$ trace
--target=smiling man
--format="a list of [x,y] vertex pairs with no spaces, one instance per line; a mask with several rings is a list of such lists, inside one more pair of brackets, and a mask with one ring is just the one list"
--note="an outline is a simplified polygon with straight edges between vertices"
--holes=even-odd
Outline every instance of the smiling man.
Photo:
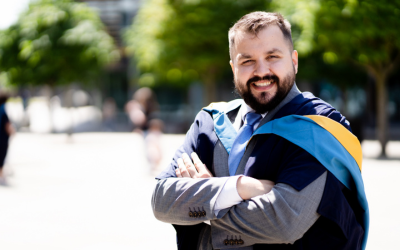
[[285,25],[279,26],[275,25],[268,28],[257,31],[249,32],[233,27],[230,33],[230,42],[231,66],[234,74],[235,84],[237,90],[244,100],[246,104],[253,108],[257,113],[265,113],[276,107],[284,98],[292,87],[294,83],[298,65],[298,58],[297,51],[293,50],[290,32],[290,27],[288,23]]
[[226,103],[214,103],[200,111],[186,136],[184,143],[177,151],[169,167],[157,176],[158,182],[153,193],[152,202],[153,211],[157,219],[172,224],[176,228],[178,249],[336,249],[365,249],[368,226],[368,209],[361,176],[361,149],[357,138],[352,135],[349,123],[335,108],[309,93],[301,93],[294,82],[298,67],[298,54],[293,48],[290,25],[279,13],[253,12],[241,18],[229,31],[230,64],[233,72],[235,88],[242,98]]

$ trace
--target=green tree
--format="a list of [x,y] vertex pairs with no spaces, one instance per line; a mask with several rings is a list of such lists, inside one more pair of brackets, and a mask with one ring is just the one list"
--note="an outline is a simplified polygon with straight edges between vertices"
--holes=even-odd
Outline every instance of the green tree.
[[217,82],[227,70],[231,70],[229,64],[228,29],[242,16],[252,11],[268,9],[269,1],[262,0],[148,0],[141,8],[125,37],[128,45],[128,53],[134,56],[141,74],[139,83],[149,85],[158,82],[174,84],[187,84],[197,79],[201,80],[205,87],[205,102],[215,101]]
[[84,82],[90,82],[100,73],[104,66],[119,58],[119,53],[116,49],[112,38],[105,31],[102,23],[97,14],[84,3],[77,3],[70,0],[39,0],[31,3],[27,11],[20,16],[18,22],[7,29],[0,32],[0,71],[6,72],[8,81],[15,86],[28,85],[41,85],[45,84],[52,86],[59,84],[68,84],[75,81]]
[[323,56],[327,61],[336,62],[336,58],[346,60],[356,65],[362,66],[374,79],[376,84],[377,114],[377,136],[382,148],[382,156],[386,156],[385,148],[388,141],[387,130],[388,130],[387,91],[387,80],[391,73],[399,66],[400,60],[400,34],[397,29],[400,25],[400,2],[387,0],[376,1],[370,0],[342,0],[333,2],[322,2],[321,7],[317,14],[316,31],[318,44],[325,50]]
[[[284,6],[276,0],[276,4],[290,17],[292,22],[299,26],[308,28],[307,35],[297,41],[305,44],[312,50],[321,52],[324,62],[332,65],[345,63],[362,68],[375,80],[376,86],[377,108],[377,136],[382,148],[382,156],[386,155],[385,148],[388,141],[387,132],[388,128],[387,93],[387,79],[400,64],[400,34],[398,30],[400,23],[400,1],[384,0],[379,1],[369,0],[336,0],[332,1],[314,0],[310,1],[302,0],[290,0],[293,4]],[[309,14],[302,19],[300,15],[296,14],[299,10]]]

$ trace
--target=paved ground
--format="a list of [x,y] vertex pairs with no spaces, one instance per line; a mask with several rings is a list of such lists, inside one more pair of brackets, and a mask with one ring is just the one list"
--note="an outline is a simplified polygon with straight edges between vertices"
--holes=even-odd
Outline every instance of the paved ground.
[[[10,187],[0,187],[0,249],[9,250],[65,250],[84,250],[167,249],[176,249],[174,231],[170,225],[158,221],[153,218],[150,205],[151,192],[155,182],[144,157],[143,142],[139,135],[124,133],[97,133],[75,134],[71,141],[63,134],[56,135],[20,133],[16,135],[12,142],[8,159],[7,170],[12,175],[9,179]],[[363,174],[371,211],[371,229],[368,250],[396,249],[395,242],[400,232],[400,196],[397,191],[397,180],[400,175],[400,143],[391,143],[389,153],[398,160],[377,160],[365,157]],[[163,139],[164,165],[169,161],[175,149],[183,139],[183,135],[165,135]],[[379,149],[375,142],[367,142],[362,145],[368,157],[378,154]]]

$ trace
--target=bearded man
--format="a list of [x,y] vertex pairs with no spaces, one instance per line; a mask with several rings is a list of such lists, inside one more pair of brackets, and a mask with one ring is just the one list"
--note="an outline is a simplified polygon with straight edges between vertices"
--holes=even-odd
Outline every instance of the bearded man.
[[157,176],[158,182],[153,193],[152,204],[154,214],[157,219],[172,224],[176,228],[178,249],[325,249],[365,249],[368,226],[368,209],[361,176],[361,149],[357,138],[351,134],[349,122],[335,109],[327,103],[307,92],[301,93],[296,86],[295,78],[298,68],[298,53],[293,48],[290,25],[279,13],[253,12],[242,17],[229,31],[230,64],[234,75],[235,89],[244,98],[226,103],[214,103],[200,111],[186,136],[184,143],[177,151],[169,167]]

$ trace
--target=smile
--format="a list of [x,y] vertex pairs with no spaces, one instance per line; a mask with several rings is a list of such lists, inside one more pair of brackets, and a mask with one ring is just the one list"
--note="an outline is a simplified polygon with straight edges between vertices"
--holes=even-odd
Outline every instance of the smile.
[[270,85],[274,83],[276,81],[270,80],[263,80],[255,82],[251,83],[258,87],[265,87]]

